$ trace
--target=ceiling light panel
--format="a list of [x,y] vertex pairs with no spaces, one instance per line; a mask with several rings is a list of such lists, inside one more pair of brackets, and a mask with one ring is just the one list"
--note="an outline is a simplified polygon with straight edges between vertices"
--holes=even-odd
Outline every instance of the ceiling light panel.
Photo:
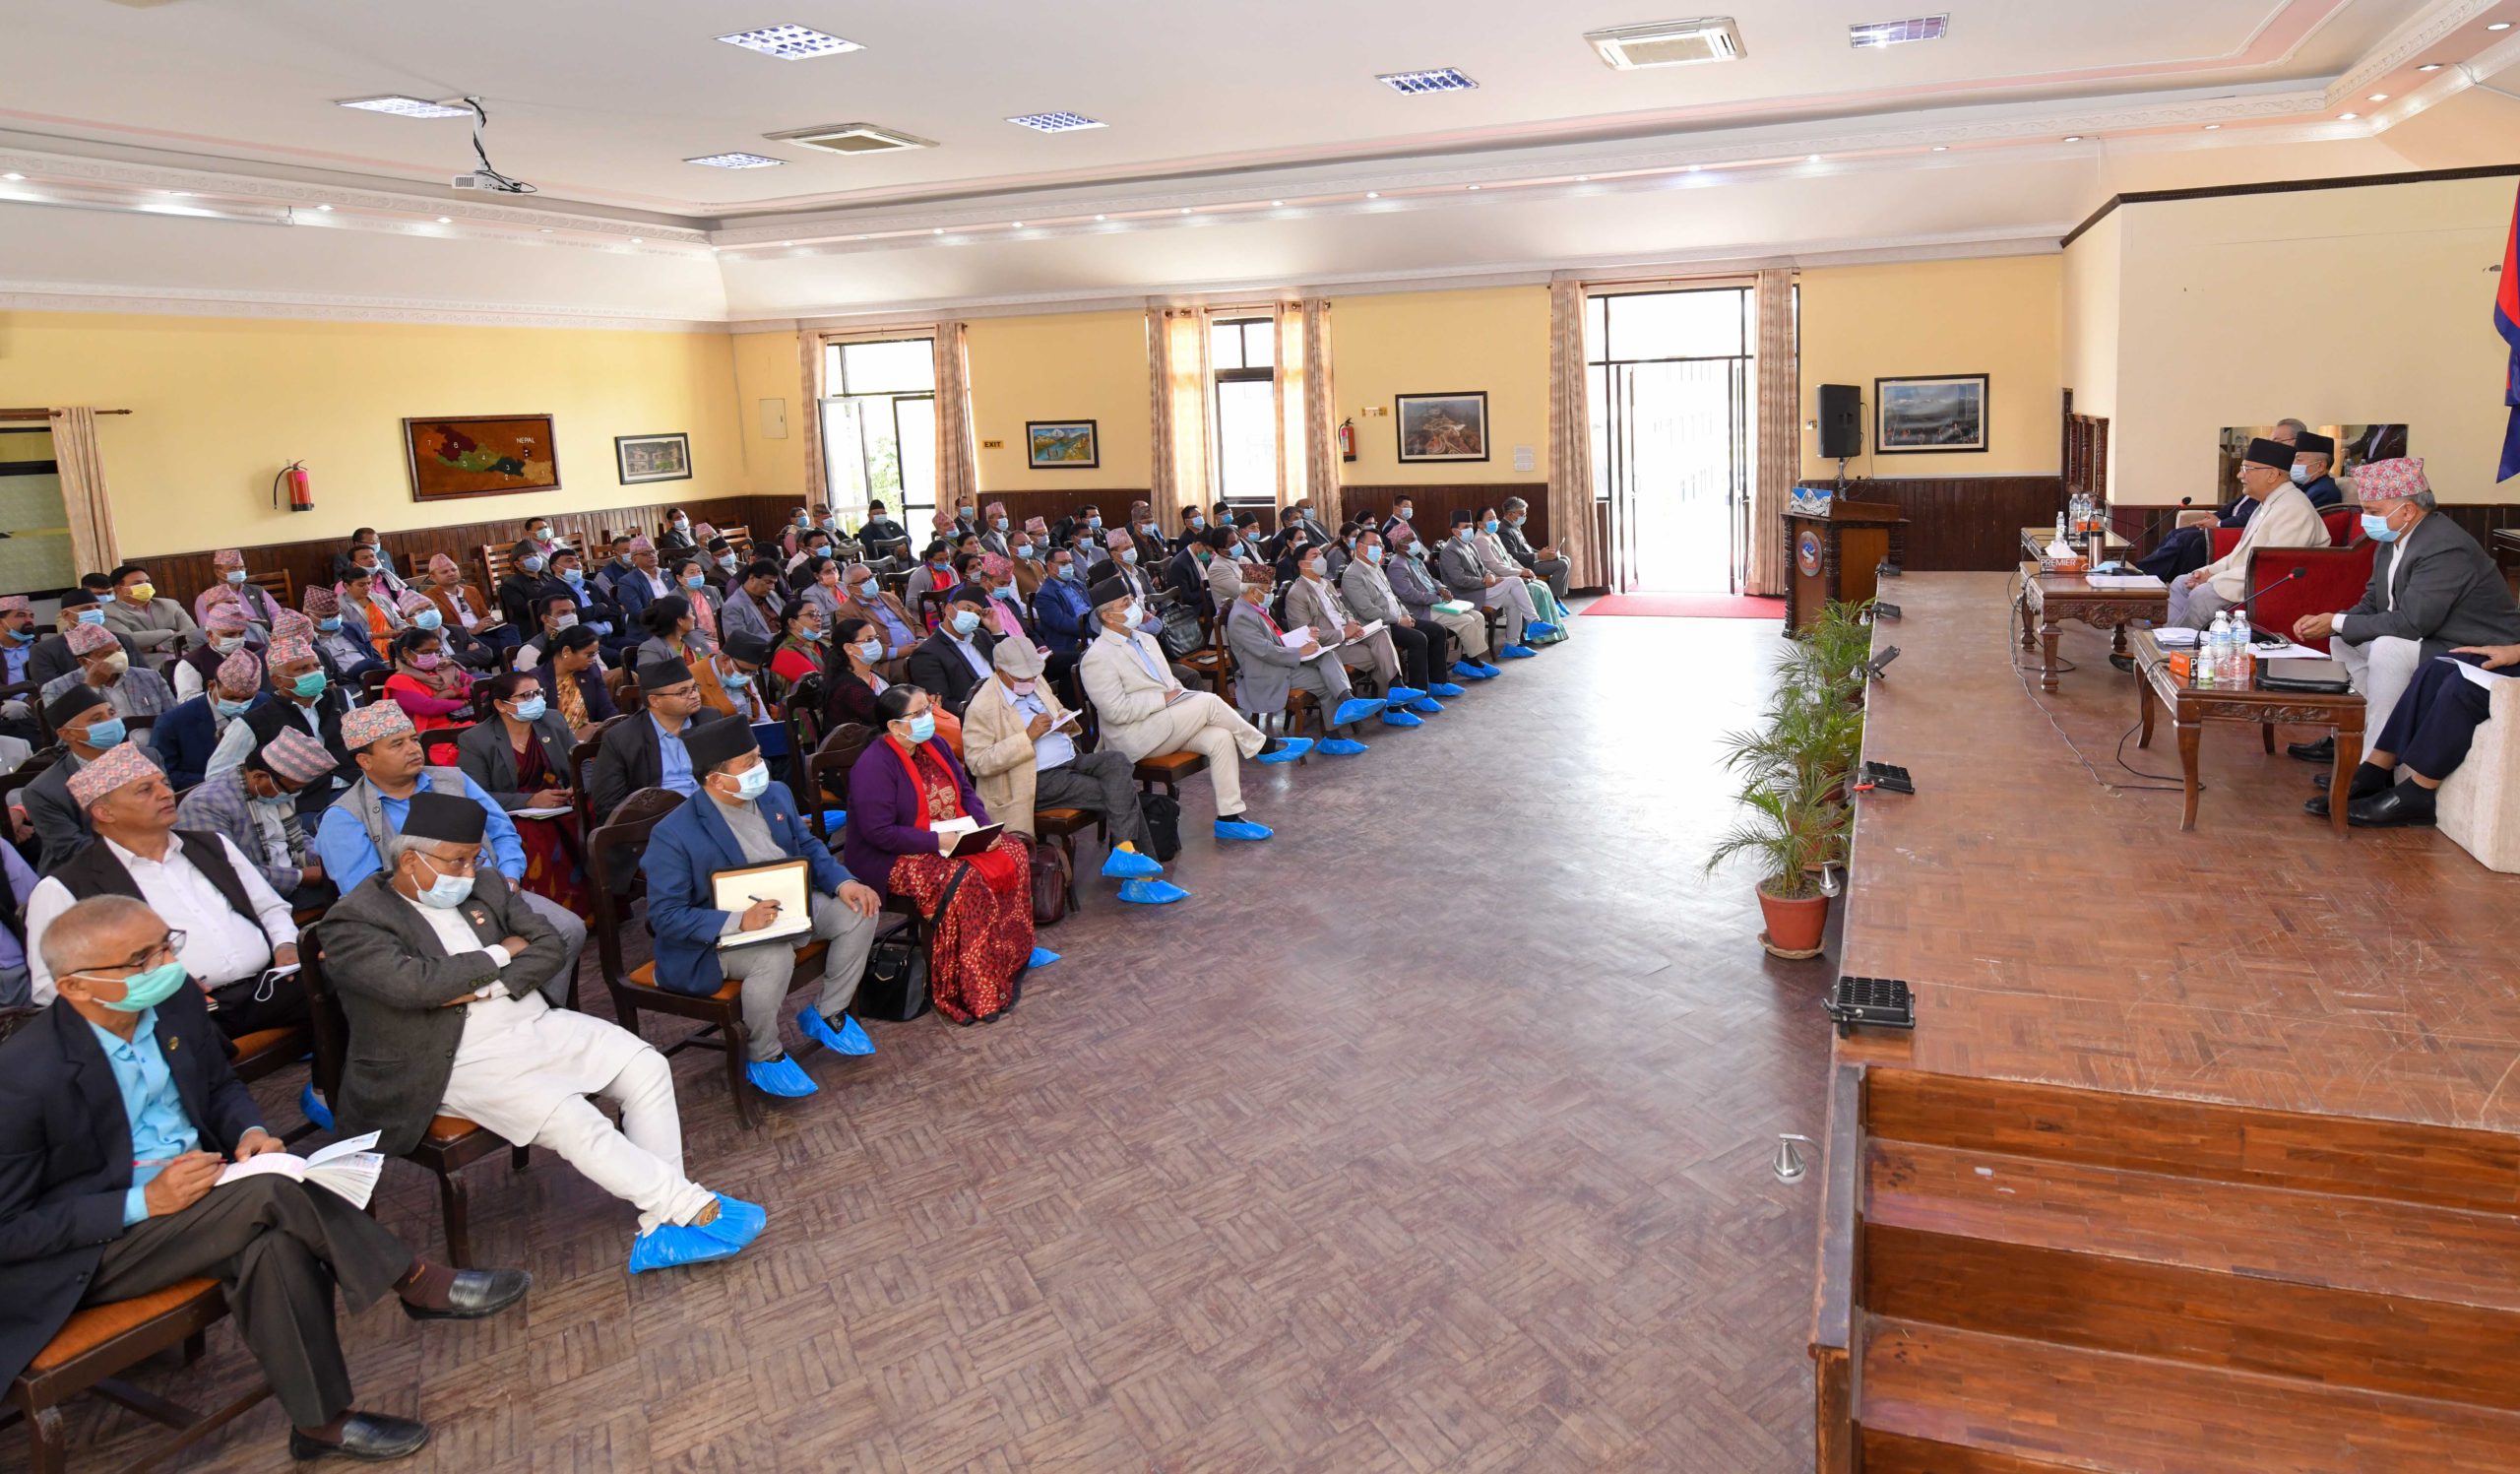
[[860,44],[802,26],[788,24],[719,35],[721,41],[781,59],[806,59],[863,49]]
[[416,118],[469,117],[472,115],[470,107],[433,101],[398,95],[339,100],[337,104],[344,107]]
[[1943,39],[1947,32],[1948,14],[1930,16],[1852,25],[1849,29],[1851,46],[1858,48],[1875,48],[1913,42]]
[[728,169],[743,169],[778,166],[787,161],[779,159],[743,152],[731,152],[684,159],[686,163]]
[[857,122],[817,127],[765,135],[771,141],[795,143],[842,155],[866,155],[935,147],[935,142],[869,123]]
[[1102,128],[1108,125],[1100,121],[1072,111],[1053,111],[1007,117],[1008,122],[1043,133],[1061,133]]
[[1480,85],[1458,69],[1447,67],[1427,70],[1378,74],[1377,80],[1399,94],[1418,95],[1475,90]]
[[1738,60],[1744,53],[1735,22],[1730,17],[1710,17],[1623,27],[1587,32],[1584,36],[1607,66],[1622,70]]

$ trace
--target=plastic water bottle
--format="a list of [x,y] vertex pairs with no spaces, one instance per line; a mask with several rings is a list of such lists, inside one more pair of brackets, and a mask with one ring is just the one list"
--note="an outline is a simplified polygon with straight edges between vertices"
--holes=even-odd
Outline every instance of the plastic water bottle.
[[2229,623],[2225,614],[2218,612],[2205,636],[2200,642],[2197,685],[2220,685],[2229,653]]
[[2236,686],[2248,686],[2251,682],[2254,657],[2251,642],[2252,633],[2245,609],[2236,609],[2233,612],[2231,629],[2232,653],[2230,683]]

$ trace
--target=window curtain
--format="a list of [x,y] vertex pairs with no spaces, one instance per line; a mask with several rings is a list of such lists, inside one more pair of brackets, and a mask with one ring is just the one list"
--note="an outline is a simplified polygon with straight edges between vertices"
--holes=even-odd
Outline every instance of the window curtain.
[[1758,336],[1756,348],[1756,472],[1749,518],[1749,562],[1745,593],[1780,597],[1789,591],[1781,520],[1797,478],[1800,441],[1798,364],[1794,328],[1793,273],[1783,268],[1758,272],[1754,296]]
[[959,321],[939,322],[934,337],[937,506],[949,510],[956,498],[976,499],[976,460],[970,392],[966,323]]
[[[805,395],[798,414],[790,417],[789,434],[803,436],[805,485],[800,488],[806,506],[829,501],[829,482],[824,458],[823,400],[827,391],[827,338],[809,331],[798,333],[800,367],[799,383]],[[864,518],[866,509],[862,504],[855,508],[850,526]]]
[[1551,285],[1549,437],[1547,501],[1549,537],[1569,565],[1572,586],[1582,588],[1606,587],[1607,575],[1603,550],[1598,545],[1585,321],[1587,294],[1581,282],[1560,282]]
[[74,566],[84,571],[108,571],[120,563],[101,457],[96,437],[96,417],[93,408],[55,408],[49,411],[52,443],[69,529]]
[[1150,308],[1147,315],[1150,357],[1151,415],[1154,452],[1149,496],[1161,515],[1175,515],[1182,504],[1210,504],[1209,344],[1205,315],[1196,309]]
[[1277,339],[1275,384],[1278,434],[1279,505],[1292,505],[1309,496],[1335,521],[1344,515],[1339,502],[1330,348],[1329,302],[1318,297],[1279,303],[1276,310]]

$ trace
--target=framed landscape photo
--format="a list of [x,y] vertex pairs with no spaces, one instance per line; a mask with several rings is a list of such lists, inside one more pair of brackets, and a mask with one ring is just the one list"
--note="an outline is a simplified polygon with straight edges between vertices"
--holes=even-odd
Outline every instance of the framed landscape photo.
[[1978,374],[1875,378],[1876,430],[1875,449],[1878,454],[1984,452],[1988,450],[1988,374]]
[[405,449],[415,502],[556,489],[561,485],[551,415],[410,417],[403,419]]
[[687,434],[682,432],[615,437],[616,457],[620,481],[624,484],[690,479],[692,475]]
[[1489,459],[1487,395],[1484,391],[1397,395],[1394,400],[1397,422],[1400,463],[1483,462]]
[[1098,420],[1088,418],[1026,422],[1026,443],[1029,469],[1099,469],[1099,443]]

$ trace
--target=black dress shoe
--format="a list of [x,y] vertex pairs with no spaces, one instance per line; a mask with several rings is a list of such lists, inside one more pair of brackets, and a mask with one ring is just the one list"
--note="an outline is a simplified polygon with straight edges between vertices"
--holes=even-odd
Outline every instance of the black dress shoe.
[[2349,824],[2358,827],[2390,827],[2433,825],[2436,821],[2435,804],[2430,791],[2410,784],[2393,786],[2388,792],[2350,803],[2348,809]]
[[2306,813],[2321,819],[2328,819],[2331,815],[2330,800],[2322,785],[2323,791],[2306,801],[2303,806]]
[[519,1269],[456,1270],[443,1308],[421,1307],[403,1301],[404,1314],[415,1320],[473,1319],[493,1314],[522,1299],[532,1284],[530,1273]]
[[2288,744],[2286,751],[2296,759],[2307,762],[2333,763],[2335,755],[2335,740],[2332,736],[2312,742],[2300,742]]
[[346,1416],[340,1442],[319,1442],[292,1429],[289,1442],[291,1457],[301,1460],[331,1457],[376,1462],[401,1459],[418,1451],[428,1441],[431,1433],[424,1423],[381,1414],[353,1411]]
[[2131,656],[2113,654],[2108,657],[2110,664],[2118,671],[2131,673],[2136,670],[2135,665]]

